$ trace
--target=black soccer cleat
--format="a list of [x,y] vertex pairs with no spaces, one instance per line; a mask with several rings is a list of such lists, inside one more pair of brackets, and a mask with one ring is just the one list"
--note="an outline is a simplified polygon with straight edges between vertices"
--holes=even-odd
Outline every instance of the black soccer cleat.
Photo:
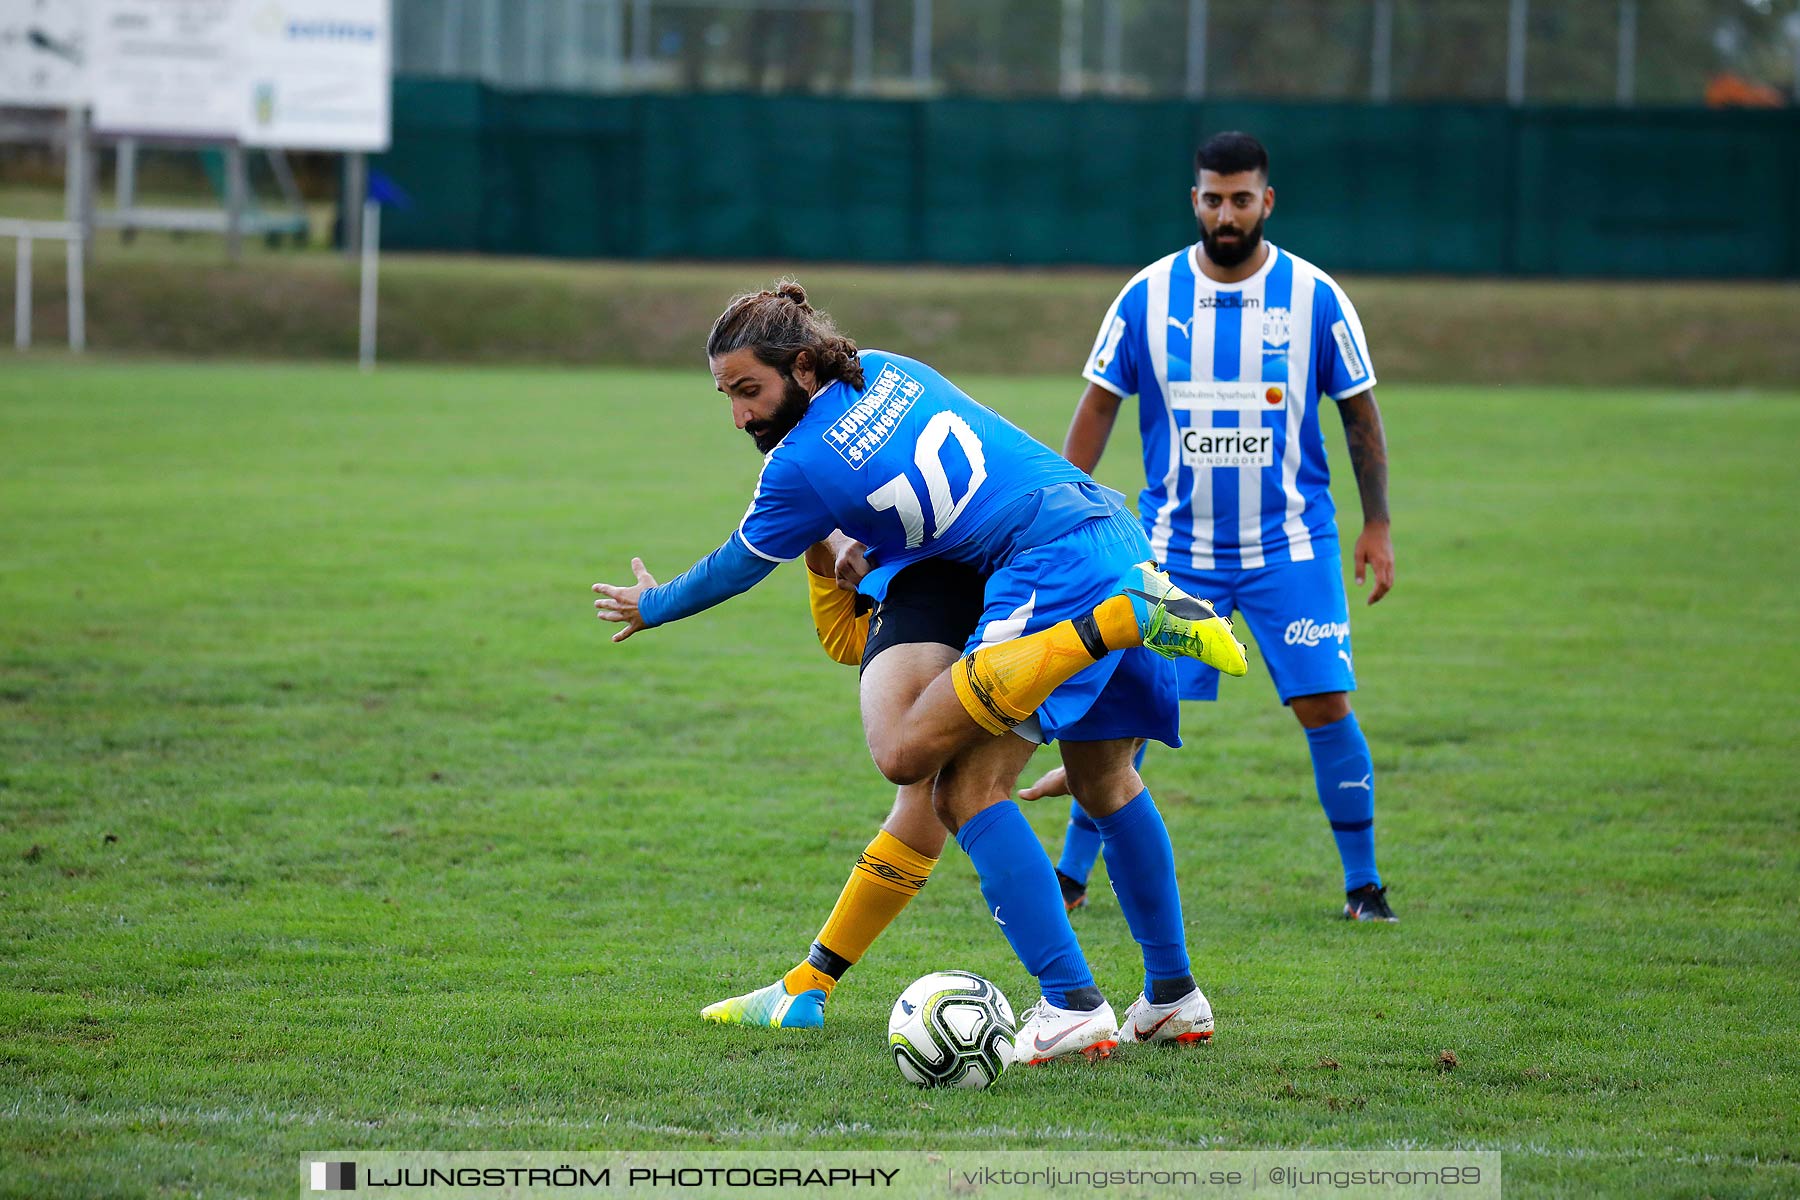
[[1066,911],[1071,914],[1078,909],[1086,906],[1088,902],[1086,885],[1056,870],[1056,875],[1060,888]]
[[1368,884],[1347,893],[1343,915],[1346,920],[1397,923],[1398,919],[1389,906],[1385,897],[1387,886],[1383,885]]

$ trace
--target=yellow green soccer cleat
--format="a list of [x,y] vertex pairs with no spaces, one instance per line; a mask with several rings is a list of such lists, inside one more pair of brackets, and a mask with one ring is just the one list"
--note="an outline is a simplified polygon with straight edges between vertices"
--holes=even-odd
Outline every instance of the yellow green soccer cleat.
[[1230,618],[1218,616],[1210,602],[1190,596],[1170,581],[1169,577],[1150,560],[1132,567],[1121,582],[1119,591],[1131,601],[1145,647],[1168,658],[1190,657],[1237,678],[1247,674],[1248,668],[1245,647],[1236,639]]
[[788,992],[784,981],[779,981],[758,990],[711,1004],[702,1009],[701,1016],[706,1020],[720,1023],[773,1028],[822,1028],[826,993],[817,989],[810,989],[795,995]]

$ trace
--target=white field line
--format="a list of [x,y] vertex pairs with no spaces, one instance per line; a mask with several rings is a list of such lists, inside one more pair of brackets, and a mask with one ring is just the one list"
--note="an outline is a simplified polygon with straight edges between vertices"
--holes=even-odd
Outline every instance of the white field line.
[[1800,1161],[1785,1159],[1766,1159],[1755,1156],[1658,1151],[1635,1148],[1617,1149],[1596,1149],[1577,1147],[1557,1147],[1534,1142],[1426,1144],[1405,1139],[1390,1139],[1380,1148],[1399,1151],[1478,1151],[1556,1159],[1617,1162],[1622,1161],[1640,1161],[1686,1165],[1800,1170]]
[[[376,1118],[356,1118],[324,1110],[284,1111],[262,1106],[236,1107],[140,1107],[99,1112],[70,1102],[29,1104],[19,1097],[0,1112],[7,1119],[27,1118],[109,1127],[162,1122],[230,1126],[242,1125],[381,1127],[397,1125],[446,1126],[469,1129],[543,1128],[588,1131],[616,1130],[713,1140],[776,1137],[814,1137],[866,1133],[897,1137],[914,1136],[915,1130],[884,1129],[862,1122],[841,1122],[809,1127],[787,1122],[758,1127],[690,1127],[617,1118],[609,1114],[589,1120],[548,1117],[512,1117],[468,1110],[450,1110],[443,1113],[388,1113]],[[1535,1142],[1439,1144],[1392,1138],[1378,1147],[1286,1146],[1266,1149],[1297,1151],[1376,1149],[1396,1151],[1481,1151],[1541,1158],[1607,1162],[1642,1161],[1698,1166],[1800,1171],[1800,1161],[1740,1155],[1552,1146]],[[1265,1148],[1228,1145],[1225,1138],[1201,1138],[1189,1141],[1128,1139],[1106,1131],[1065,1128],[1019,1129],[997,1126],[930,1131],[933,1147],[943,1147],[948,1141],[981,1142],[1036,1138],[1081,1142],[1086,1149],[1097,1143],[1118,1144],[1127,1149],[1207,1150],[1211,1149],[1256,1150]]]
[[[512,1117],[468,1110],[449,1110],[443,1113],[385,1113],[370,1119],[323,1110],[284,1111],[266,1107],[145,1106],[99,1111],[69,1102],[28,1104],[20,1097],[0,1111],[0,1116],[9,1120],[23,1118],[109,1127],[162,1123],[238,1126],[242,1125],[379,1127],[422,1125],[472,1129],[543,1128],[589,1131],[617,1130],[714,1140],[719,1138],[808,1137],[874,1134],[905,1137],[913,1131],[885,1130],[864,1122],[837,1122],[809,1127],[791,1122],[748,1128],[729,1126],[690,1127],[637,1121],[605,1114],[596,1119],[571,1119],[543,1116]],[[1139,1148],[1143,1144],[1108,1131],[1070,1128],[1038,1128],[1027,1130],[985,1125],[933,1132],[934,1144],[946,1138],[977,1141],[994,1139],[1035,1137],[1091,1144],[1104,1142]],[[1205,1143],[1164,1142],[1170,1148],[1206,1149]]]

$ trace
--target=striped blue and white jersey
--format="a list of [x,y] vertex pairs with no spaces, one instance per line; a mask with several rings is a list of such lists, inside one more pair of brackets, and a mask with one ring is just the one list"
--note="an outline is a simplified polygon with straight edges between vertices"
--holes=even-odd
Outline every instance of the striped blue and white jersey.
[[1157,557],[1165,564],[1206,569],[1248,568],[1314,558],[1314,541],[1336,537],[1335,516],[1319,413],[1321,396],[1340,400],[1373,387],[1375,377],[1360,320],[1342,289],[1319,268],[1271,244],[1265,265],[1246,281],[1218,285],[1199,271],[1196,246],[1154,262],[1129,281],[1107,313],[1084,373],[1087,379],[1123,397],[1138,395],[1146,481],[1138,510]]

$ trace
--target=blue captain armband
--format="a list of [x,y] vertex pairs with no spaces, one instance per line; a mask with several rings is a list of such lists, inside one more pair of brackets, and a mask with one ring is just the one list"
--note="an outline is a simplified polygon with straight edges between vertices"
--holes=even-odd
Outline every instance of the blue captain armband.
[[647,589],[639,597],[639,615],[647,627],[654,627],[692,616],[746,591],[771,574],[777,564],[751,552],[735,532],[727,542],[670,582]]

